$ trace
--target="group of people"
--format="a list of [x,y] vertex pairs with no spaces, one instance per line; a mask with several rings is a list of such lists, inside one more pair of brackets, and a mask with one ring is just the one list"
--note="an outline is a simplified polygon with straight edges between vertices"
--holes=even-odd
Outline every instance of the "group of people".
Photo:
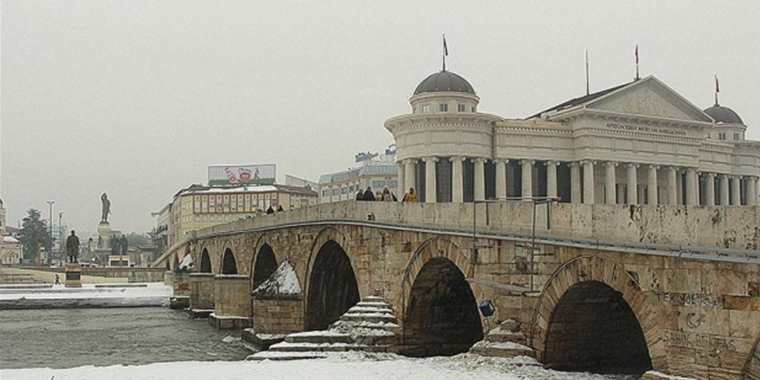
[[[266,213],[267,214],[274,214],[275,212],[275,210],[271,205],[267,208]],[[283,212],[284,210],[282,206],[283,205],[278,205],[276,211],[277,212]]]
[[[368,186],[365,191],[359,190],[355,199],[358,201],[398,201],[396,195],[391,192],[386,186],[381,193],[380,191],[373,193],[372,189]],[[402,202],[412,203],[417,201],[417,197],[415,192],[413,188],[409,188],[409,192],[407,192],[402,199]]]
[[369,185],[365,191],[358,190],[360,191],[356,195],[356,200],[363,201],[397,201],[396,197],[386,186],[381,193],[380,191],[374,193]]

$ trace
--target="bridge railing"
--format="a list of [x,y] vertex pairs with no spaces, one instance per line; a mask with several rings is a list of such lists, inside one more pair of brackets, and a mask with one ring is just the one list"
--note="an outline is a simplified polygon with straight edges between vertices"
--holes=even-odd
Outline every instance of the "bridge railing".
[[[691,247],[710,247],[757,250],[760,245],[760,207],[737,207],[636,206],[618,205],[592,205],[561,203],[541,204],[536,207],[536,234],[542,236],[595,240],[607,242],[623,242]],[[533,227],[533,206],[531,202],[513,201],[494,202],[485,204],[459,203],[415,203],[346,201],[335,203],[324,204],[246,219],[201,230],[194,235],[198,238],[253,229],[309,222],[332,221],[371,221],[400,226],[404,225],[467,231],[473,229],[473,212],[477,212],[476,230],[484,232],[523,234],[530,235]]]

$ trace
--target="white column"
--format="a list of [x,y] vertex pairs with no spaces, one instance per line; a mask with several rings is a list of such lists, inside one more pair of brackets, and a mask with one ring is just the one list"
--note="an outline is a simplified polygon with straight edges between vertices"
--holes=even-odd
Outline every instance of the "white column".
[[729,205],[729,185],[728,176],[724,174],[719,175],[720,187],[720,205],[725,206]]
[[638,164],[630,163],[626,165],[627,171],[627,203],[633,205],[638,204],[637,177],[637,170]]
[[716,206],[715,181],[716,177],[715,173],[704,173],[705,183],[705,206]]
[[697,205],[698,201],[697,194],[697,185],[696,168],[687,168],[686,171],[685,188],[686,186],[686,205],[692,206]]
[[593,161],[583,161],[583,204],[595,204],[594,195],[594,165]]
[[747,194],[748,194],[747,199],[747,204],[750,206],[756,206],[758,203],[758,177],[748,177],[747,187],[748,185]]
[[605,163],[605,195],[607,204],[617,204],[616,195],[616,169],[617,163],[610,161]]
[[463,203],[463,162],[464,158],[460,156],[455,156],[450,158],[452,165],[452,202],[457,203]]
[[741,205],[740,196],[740,176],[732,176],[731,179],[731,199],[731,205],[737,206]]
[[678,169],[676,172],[677,176],[676,177],[676,188],[677,186],[676,196],[677,204],[680,205],[686,204],[683,198],[684,194],[682,193],[684,192],[683,175],[686,172],[682,169]]
[[581,185],[580,164],[577,162],[569,162],[571,178],[571,203],[581,203]]
[[400,161],[396,163],[398,167],[397,172],[397,185],[396,194],[398,199],[401,200],[406,191],[405,186],[404,177],[405,179],[405,168],[403,162]]
[[522,195],[523,200],[529,200],[533,197],[532,190],[532,175],[534,160],[521,160],[522,170]]
[[673,205],[678,204],[678,193],[677,178],[677,168],[672,166],[667,168],[667,181],[665,194],[667,194],[667,200],[668,204]]
[[705,206],[715,206],[715,173],[705,173],[704,177],[705,179]]
[[481,158],[475,158],[474,161],[474,201],[480,201],[485,200],[485,178],[484,167],[485,159]]
[[507,181],[506,168],[506,163],[509,161],[503,160],[497,160],[495,165],[496,171],[495,182],[496,180],[495,187],[496,199],[502,200],[506,198]]
[[426,176],[425,181],[425,187],[426,191],[425,200],[426,203],[437,203],[437,196],[436,165],[437,157],[427,157],[423,159],[425,163],[425,172]]
[[648,205],[658,205],[658,176],[657,172],[659,167],[655,165],[649,165],[648,170],[648,185],[647,193],[648,197],[647,202]]
[[554,198],[558,198],[557,173],[557,166],[560,164],[556,161],[546,161],[547,171],[547,176],[546,180],[547,188],[547,197]]
[[417,193],[416,185],[415,166],[415,160],[411,159],[404,160],[405,170],[404,180],[405,182],[404,189],[404,193],[408,192],[410,188],[414,188]]

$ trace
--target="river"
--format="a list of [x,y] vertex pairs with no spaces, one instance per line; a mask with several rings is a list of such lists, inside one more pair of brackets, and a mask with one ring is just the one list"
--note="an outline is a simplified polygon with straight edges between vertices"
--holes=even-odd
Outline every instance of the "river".
[[8,310],[0,312],[0,368],[69,368],[87,365],[104,366],[127,363],[132,365],[174,361],[242,360],[250,353],[239,339],[239,333],[220,331],[208,325],[207,320],[190,320],[184,312],[161,308],[113,308],[105,309]]

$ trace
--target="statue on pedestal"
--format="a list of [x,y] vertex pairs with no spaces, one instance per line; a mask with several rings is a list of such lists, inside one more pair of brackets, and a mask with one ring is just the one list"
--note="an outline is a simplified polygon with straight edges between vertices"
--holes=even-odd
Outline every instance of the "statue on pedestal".
[[78,261],[79,247],[80,243],[78,238],[75,234],[75,231],[71,230],[71,235],[67,238],[66,243],[66,250],[68,258],[68,263],[77,263]]
[[111,212],[110,209],[111,203],[106,194],[106,193],[101,194],[102,212],[100,224],[108,224],[108,217]]

